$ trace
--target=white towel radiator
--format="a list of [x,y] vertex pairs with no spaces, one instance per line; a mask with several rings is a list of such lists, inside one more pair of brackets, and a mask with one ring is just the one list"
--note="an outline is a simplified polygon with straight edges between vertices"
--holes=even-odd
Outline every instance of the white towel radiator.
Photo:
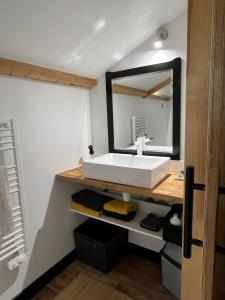
[[28,249],[29,249],[28,240],[28,225],[25,202],[24,201],[24,194],[22,180],[22,170],[18,156],[18,152],[19,150],[17,136],[13,119],[8,122],[4,123],[0,123],[0,164],[6,166],[8,170],[8,175],[9,191],[13,214],[14,224],[14,228],[13,232],[5,236],[1,237],[0,244],[0,262],[6,261],[10,270],[12,270],[19,266],[21,263],[27,259]]
[[137,117],[134,115],[132,115],[131,120],[131,129],[132,143],[134,144],[136,141],[138,136],[142,136],[147,134],[147,123],[144,117]]

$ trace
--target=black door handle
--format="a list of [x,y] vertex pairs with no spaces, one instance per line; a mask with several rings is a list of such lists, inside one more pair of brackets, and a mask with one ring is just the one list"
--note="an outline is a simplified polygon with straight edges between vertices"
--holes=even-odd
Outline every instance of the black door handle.
[[184,230],[183,235],[184,233],[183,244],[183,256],[186,258],[191,258],[191,245],[190,241],[192,237],[192,229],[193,209],[193,192],[192,185],[194,181],[194,168],[192,167],[187,167],[186,169],[185,182],[185,197],[184,218]]
[[[200,184],[194,183],[194,167],[190,166],[189,165],[186,169],[185,184],[185,201],[184,222],[184,230],[183,235],[184,233],[183,244],[183,256],[188,259],[191,258],[191,253],[192,245],[194,245],[202,247],[203,245],[203,241],[197,239],[193,239],[192,237],[192,233],[193,211],[193,192],[194,190],[198,190],[205,191],[205,186],[204,184]],[[215,249],[217,253],[219,253],[225,255],[225,248],[220,246],[216,245]],[[225,194],[225,187],[219,187],[218,194]]]

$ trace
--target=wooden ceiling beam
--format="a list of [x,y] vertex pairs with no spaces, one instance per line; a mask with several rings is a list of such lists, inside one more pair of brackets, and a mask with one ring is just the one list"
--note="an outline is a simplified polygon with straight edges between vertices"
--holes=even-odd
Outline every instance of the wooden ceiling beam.
[[112,88],[112,92],[114,93],[130,95],[134,96],[138,96],[143,97],[146,93],[146,91],[144,90],[131,87],[123,85],[115,84],[113,84]]
[[167,101],[172,99],[172,96],[164,94],[156,94],[158,95],[154,94],[147,97],[148,98],[160,100],[164,100]]
[[[112,89],[112,91],[113,93],[122,94],[134,96],[140,97],[144,98],[144,96],[145,96],[148,91],[131,87],[123,85],[115,84],[113,84]],[[149,98],[159,100],[170,100],[173,98],[169,95],[160,94],[154,95],[156,94],[152,94],[147,97],[145,97],[145,98]]]
[[41,81],[49,82],[58,84],[67,85],[85,88],[92,88],[96,86],[97,80],[90,78],[74,74],[43,67],[13,60],[0,57],[0,74],[5,75],[19,77],[24,78]]
[[144,98],[144,99],[149,97],[150,96],[154,95],[155,93],[163,88],[168,85],[171,84],[172,80],[171,77],[170,77],[156,85],[147,91],[146,95],[142,97]]

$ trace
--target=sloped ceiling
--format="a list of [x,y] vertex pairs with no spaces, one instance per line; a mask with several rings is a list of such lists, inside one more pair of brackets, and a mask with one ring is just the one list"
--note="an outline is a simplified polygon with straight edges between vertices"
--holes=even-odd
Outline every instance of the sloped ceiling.
[[148,73],[146,74],[139,75],[127,77],[115,79],[114,78],[113,83],[130,87],[144,90],[148,90],[156,86],[156,85],[169,78],[171,78],[171,81],[173,75],[172,70],[164,70],[164,71]]
[[109,69],[121,59],[154,34],[157,28],[169,22],[186,10],[186,0],[15,0],[0,0],[0,56],[40,65],[96,78],[100,77],[105,71]]

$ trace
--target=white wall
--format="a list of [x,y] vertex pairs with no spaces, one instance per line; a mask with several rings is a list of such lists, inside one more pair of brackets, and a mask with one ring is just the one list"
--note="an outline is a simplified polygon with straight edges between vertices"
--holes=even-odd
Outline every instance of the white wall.
[[[155,37],[153,37],[148,40],[129,55],[120,61],[111,71],[116,71],[131,68],[168,61],[169,61],[177,57],[182,57],[182,83],[181,100],[182,104],[181,111],[181,118],[182,122],[181,127],[181,158],[184,158],[184,124],[185,112],[184,112],[186,81],[186,52],[187,18],[186,13],[184,13],[166,26],[169,32],[168,38],[164,44],[163,49],[157,50],[153,49],[153,42]],[[108,152],[108,142],[107,123],[106,102],[105,79],[103,75],[99,80],[98,84],[94,89],[90,91],[90,95],[92,132],[93,144],[97,153],[103,153]]]
[[136,97],[128,95],[114,94],[113,95],[113,106],[114,116],[113,114],[114,120],[114,141],[115,147],[119,149],[123,148],[127,148],[132,142],[131,125],[131,119],[132,115],[135,115],[139,117],[144,117],[143,112],[143,108],[140,104],[140,97]]
[[20,79],[0,77],[0,121],[5,121],[12,117],[17,120],[20,139],[25,192],[30,228],[30,238],[32,249],[30,260],[21,265],[20,269],[9,273],[4,262],[0,264],[0,300],[7,300],[11,299],[65,256],[74,249],[73,229],[84,219],[78,216],[74,217],[69,211],[69,200],[72,193],[81,187],[55,180],[55,173],[77,166],[81,156],[88,157],[87,146],[90,141],[89,90],[67,87]]

